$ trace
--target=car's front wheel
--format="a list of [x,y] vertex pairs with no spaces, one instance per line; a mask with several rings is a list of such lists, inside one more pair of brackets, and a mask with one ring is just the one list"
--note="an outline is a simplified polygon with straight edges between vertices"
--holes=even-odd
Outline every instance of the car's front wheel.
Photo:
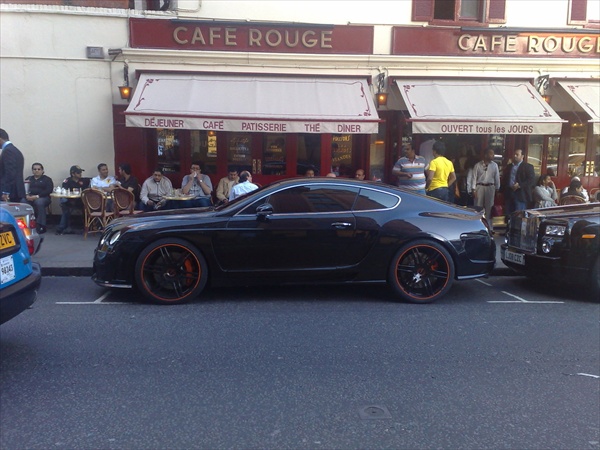
[[388,277],[389,283],[394,291],[403,299],[413,303],[429,303],[436,300],[446,294],[451,287],[455,274],[455,269],[453,261],[448,251],[436,242],[425,240],[417,240],[404,245],[395,255],[390,265]]
[[208,273],[206,261],[200,252],[190,243],[180,239],[162,239],[151,244],[142,251],[137,260],[135,270],[135,275],[137,287],[146,298],[156,303],[165,304],[178,304],[187,302],[199,295],[206,285]]

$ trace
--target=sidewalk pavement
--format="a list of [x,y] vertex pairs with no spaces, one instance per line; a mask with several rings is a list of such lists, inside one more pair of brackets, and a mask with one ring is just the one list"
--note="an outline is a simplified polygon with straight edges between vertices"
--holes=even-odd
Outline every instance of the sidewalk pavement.
[[[86,240],[82,234],[56,235],[54,226],[52,226],[42,235],[44,239],[38,253],[33,256],[32,261],[40,263],[43,276],[84,276],[88,277],[92,275],[92,270],[94,251],[100,238],[100,233],[89,234]],[[500,246],[505,239],[497,230],[495,237],[497,248],[496,265],[492,275],[505,275],[514,273],[500,260]]]

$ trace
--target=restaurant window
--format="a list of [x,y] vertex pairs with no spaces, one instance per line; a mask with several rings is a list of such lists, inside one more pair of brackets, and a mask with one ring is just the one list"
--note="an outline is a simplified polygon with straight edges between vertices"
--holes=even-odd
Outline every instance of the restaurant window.
[[490,23],[506,23],[505,16],[506,0],[413,0],[413,21],[437,22],[441,21],[446,22],[467,22]]
[[[505,135],[489,135],[488,142],[488,147],[494,150],[494,160],[498,165],[501,172],[505,168],[508,163],[506,155],[505,146]],[[475,160],[479,160],[481,156],[480,154],[475,154]],[[473,145],[473,148],[477,148],[477,147]]]
[[569,177],[578,176],[583,176],[585,167],[585,160],[587,129],[587,124],[573,123],[571,126],[571,134],[569,143],[568,168],[568,173]]
[[267,175],[286,175],[286,135],[270,134],[265,135],[262,161],[262,174]]
[[551,174],[551,176],[558,176],[558,160],[560,141],[560,136],[550,136],[548,139],[548,144],[547,169],[547,173]]
[[569,6],[567,24],[572,25],[580,25],[593,24],[597,25],[600,21],[600,8],[598,8],[598,0],[569,0]]
[[191,161],[194,162],[199,161],[202,165],[202,172],[206,174],[217,174],[217,134],[213,131],[200,130],[195,130],[190,132],[190,139]]
[[594,158],[591,162],[588,172],[590,176],[600,176],[600,135],[596,134],[593,134],[592,141],[592,147],[594,150]]
[[228,167],[235,167],[240,172],[244,170],[250,171],[253,173],[257,173],[258,168],[256,165],[256,160],[253,161],[251,149],[251,135],[242,133],[232,133],[228,139],[227,152]]
[[335,176],[352,177],[354,176],[353,167],[353,142],[352,135],[348,134],[341,135],[337,134],[332,136],[332,154],[331,171],[337,175]]
[[536,175],[541,175],[542,156],[543,146],[543,136],[536,135],[534,136],[530,136],[528,148],[527,153],[527,162],[533,165]]
[[304,175],[308,169],[314,170],[315,176],[319,176],[321,173],[321,135],[317,134],[299,134],[298,139],[297,166],[297,175]]
[[181,168],[180,157],[180,138],[178,130],[168,129],[157,129],[157,160],[158,166],[162,169],[165,174],[174,173],[179,173]]

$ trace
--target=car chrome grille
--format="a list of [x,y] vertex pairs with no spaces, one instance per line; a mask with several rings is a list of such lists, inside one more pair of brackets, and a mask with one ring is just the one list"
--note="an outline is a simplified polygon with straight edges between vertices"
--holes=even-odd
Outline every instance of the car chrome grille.
[[539,217],[522,211],[511,215],[510,222],[510,227],[508,233],[508,245],[515,247],[528,252],[535,252],[537,245],[537,235],[539,227]]

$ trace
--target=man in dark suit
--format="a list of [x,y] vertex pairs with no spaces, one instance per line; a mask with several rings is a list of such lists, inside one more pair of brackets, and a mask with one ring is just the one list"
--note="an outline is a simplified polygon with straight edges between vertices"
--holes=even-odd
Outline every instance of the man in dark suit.
[[533,188],[536,182],[536,177],[534,169],[531,164],[524,162],[524,155],[522,149],[517,149],[514,154],[513,163],[507,166],[505,174],[504,187],[506,206],[506,214],[509,215],[514,211],[526,209],[533,206]]
[[24,165],[24,158],[22,153],[10,142],[8,134],[4,129],[0,129],[0,143],[1,147],[0,158],[0,190],[3,201],[21,202],[25,197],[25,192],[23,175]]

